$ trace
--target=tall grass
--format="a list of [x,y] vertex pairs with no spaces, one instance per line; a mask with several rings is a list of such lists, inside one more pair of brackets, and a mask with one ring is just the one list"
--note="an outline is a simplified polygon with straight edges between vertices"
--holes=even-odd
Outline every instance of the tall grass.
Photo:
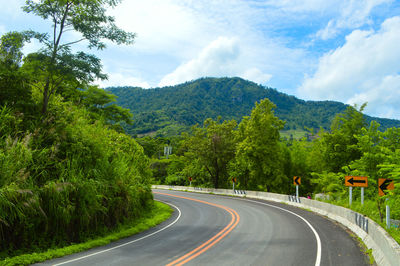
[[[16,113],[10,108],[4,107],[0,109],[0,259],[15,254],[44,249],[52,246],[57,247],[85,240],[127,221],[133,221],[143,215],[152,205],[152,196],[149,182],[150,178],[147,159],[142,149],[132,138],[108,128],[103,122],[91,120],[86,110],[79,108],[68,103],[60,102],[52,105],[48,117],[26,122],[22,114]],[[30,128],[26,130],[27,123]]]

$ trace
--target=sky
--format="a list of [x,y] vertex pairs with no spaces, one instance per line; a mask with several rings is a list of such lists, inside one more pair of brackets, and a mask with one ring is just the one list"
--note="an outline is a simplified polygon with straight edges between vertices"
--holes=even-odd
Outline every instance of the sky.
[[[107,41],[107,50],[87,50],[85,44],[77,44],[74,49],[88,51],[102,59],[103,70],[109,75],[109,80],[97,82],[101,87],[114,86],[139,86],[145,88],[159,87],[178,84],[202,77],[241,77],[305,100],[332,100],[359,106],[367,101],[366,114],[379,117],[400,119],[400,12],[400,0],[124,0],[115,8],[108,11],[116,20],[116,24],[124,30],[136,33],[135,43],[131,45],[116,45]],[[0,33],[30,29],[41,32],[50,32],[52,23],[21,11],[25,0],[0,0]],[[40,49],[39,43],[31,42],[24,48],[25,54]],[[65,37],[71,40],[80,36],[73,33]]]

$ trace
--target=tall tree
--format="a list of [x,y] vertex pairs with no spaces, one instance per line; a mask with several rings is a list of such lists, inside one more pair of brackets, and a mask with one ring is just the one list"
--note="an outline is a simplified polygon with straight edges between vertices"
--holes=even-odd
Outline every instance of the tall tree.
[[351,162],[360,158],[362,154],[360,150],[357,146],[358,140],[357,135],[361,134],[362,129],[366,124],[365,119],[362,112],[367,104],[363,104],[358,111],[356,107],[349,106],[343,113],[337,115],[332,123],[331,130],[331,134],[324,134],[324,141],[326,145],[325,160],[329,172],[340,172],[343,166],[347,165]]
[[227,182],[228,176],[228,163],[234,158],[236,145],[235,146],[234,133],[233,131],[237,124],[235,120],[220,122],[220,117],[215,121],[209,118],[204,123],[202,128],[197,126],[193,127],[193,136],[187,137],[185,143],[189,150],[184,154],[191,157],[199,164],[204,167],[209,175],[211,183],[217,188],[221,185],[221,181]]
[[266,98],[258,103],[252,111],[251,116],[243,119],[239,126],[239,142],[236,154],[235,163],[232,167],[233,171],[240,179],[244,184],[245,188],[252,188],[265,189],[268,191],[282,191],[286,185],[288,180],[284,173],[282,153],[279,143],[280,136],[279,132],[284,126],[284,122],[280,120],[275,116],[273,110],[276,106]]
[[118,106],[112,102],[115,102],[117,97],[106,90],[100,89],[96,86],[88,86],[87,90],[81,91],[81,96],[80,100],[83,105],[97,118],[101,118],[105,120],[105,122],[114,125],[114,127],[121,125],[118,123],[123,122],[129,124],[133,123],[131,119],[132,115],[128,109]]
[[[72,80],[76,83],[75,88],[86,85],[96,79],[105,79],[108,77],[101,72],[101,67],[100,60],[93,55],[89,55],[82,52],[76,54],[72,54],[71,49],[71,45],[87,40],[89,48],[104,49],[106,46],[103,40],[107,39],[118,44],[129,44],[133,43],[135,35],[124,31],[120,29],[116,26],[114,17],[105,15],[107,8],[116,6],[121,0],[38,0],[40,1],[27,0],[23,10],[28,13],[32,13],[52,22],[53,31],[51,35],[47,35],[40,40],[45,46],[38,53],[30,57],[31,69],[33,68],[37,77],[41,77],[40,82],[43,94],[42,113],[46,113],[47,111],[50,96],[63,87],[64,83]],[[69,41],[64,41],[64,34],[69,31],[74,31],[82,34],[80,39]]]
[[25,31],[23,32],[9,32],[1,36],[0,43],[0,105],[7,104],[20,109],[26,109],[27,105],[31,102],[31,91],[29,85],[29,77],[21,71],[21,65],[23,56],[22,49],[25,43],[30,41],[31,37],[38,37],[40,36],[31,31]]

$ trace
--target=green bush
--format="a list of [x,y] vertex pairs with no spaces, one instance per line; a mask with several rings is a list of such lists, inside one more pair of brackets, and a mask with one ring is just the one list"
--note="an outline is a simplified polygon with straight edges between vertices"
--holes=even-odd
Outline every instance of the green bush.
[[142,216],[151,207],[152,197],[150,183],[150,171],[148,167],[148,160],[141,147],[132,138],[111,129],[101,121],[92,121],[86,110],[55,99],[50,107],[50,114],[44,119],[31,122],[31,132],[18,132],[18,125],[26,122],[9,108],[3,107],[0,111],[0,122],[8,127],[0,126],[0,258],[21,252],[45,249],[50,246],[62,246],[69,243],[77,243],[128,221],[132,221]]

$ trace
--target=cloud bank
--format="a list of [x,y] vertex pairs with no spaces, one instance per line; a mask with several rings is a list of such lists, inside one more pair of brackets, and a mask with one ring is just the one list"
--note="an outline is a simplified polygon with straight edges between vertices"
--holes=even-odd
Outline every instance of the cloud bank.
[[298,89],[299,96],[309,99],[324,100],[334,100],[343,101],[350,104],[361,104],[368,101],[366,112],[378,116],[395,118],[400,119],[400,110],[397,105],[400,101],[400,50],[399,46],[400,42],[400,17],[396,16],[388,19],[383,22],[378,30],[356,30],[347,36],[345,44],[337,49],[326,54],[320,58],[317,70],[311,77],[307,77]]
[[252,80],[259,83],[265,84],[271,77],[271,75],[263,73],[257,67],[248,68],[240,63],[242,57],[240,45],[238,39],[223,37],[219,37],[204,48],[197,57],[177,67],[173,72],[168,74],[160,81],[159,86],[165,86],[178,84],[186,81],[209,76],[215,77],[226,76],[237,76]]

